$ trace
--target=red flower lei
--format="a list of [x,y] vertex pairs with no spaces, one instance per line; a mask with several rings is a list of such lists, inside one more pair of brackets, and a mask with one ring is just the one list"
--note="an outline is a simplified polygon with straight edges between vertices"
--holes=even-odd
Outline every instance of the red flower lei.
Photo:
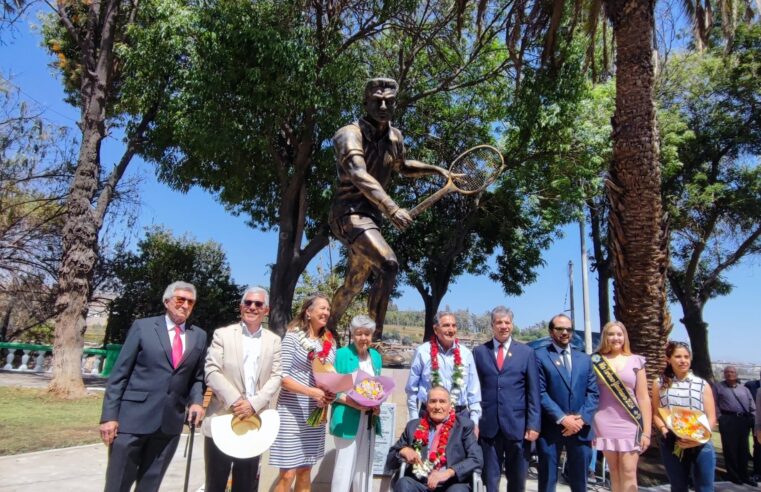
[[319,353],[315,353],[314,349],[309,351],[307,355],[309,361],[313,361],[316,357],[323,363],[325,363],[330,353],[331,349],[333,345],[333,339],[332,335],[330,331],[326,330],[322,338],[322,349]]
[[[449,415],[446,421],[444,422],[440,432],[437,449],[433,450],[428,450],[428,455],[424,461],[428,461],[433,469],[439,469],[446,465],[446,447],[450,436],[451,430],[454,425],[456,418],[454,409],[450,409]],[[429,435],[432,422],[426,414],[421,420],[413,436],[414,440],[412,446],[419,455],[423,458],[421,454],[423,447],[428,445]]]
[[[453,353],[454,359],[454,368],[452,376],[452,382],[450,390],[450,394],[456,392],[458,397],[461,389],[460,382],[463,376],[462,369],[463,365],[460,350],[459,339],[455,339],[454,344],[454,349]],[[430,351],[431,361],[431,378],[432,386],[441,386],[442,384],[441,377],[439,373],[438,348],[438,341],[435,336],[430,341],[431,347]]]

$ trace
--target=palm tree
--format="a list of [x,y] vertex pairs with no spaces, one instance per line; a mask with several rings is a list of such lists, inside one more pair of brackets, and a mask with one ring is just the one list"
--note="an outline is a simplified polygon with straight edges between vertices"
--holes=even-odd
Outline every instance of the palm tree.
[[661,199],[661,173],[659,161],[659,148],[654,99],[655,70],[654,35],[654,0],[605,0],[605,12],[613,27],[616,44],[616,108],[612,122],[613,156],[608,179],[606,183],[611,207],[609,218],[610,240],[613,262],[615,317],[627,326],[631,335],[632,350],[647,357],[649,361],[648,370],[651,376],[660,370],[664,360],[663,353],[664,343],[672,327],[670,316],[667,306],[668,232]]
[[[722,38],[726,41],[727,51],[731,50],[732,42],[739,22],[750,23],[755,15],[750,0],[717,0],[716,3]],[[695,47],[698,52],[702,52],[710,46],[711,34],[715,24],[713,7],[710,0],[683,0],[682,4],[683,8],[693,23],[693,31]],[[759,14],[761,14],[761,0],[754,0]],[[744,10],[741,17],[739,9]]]

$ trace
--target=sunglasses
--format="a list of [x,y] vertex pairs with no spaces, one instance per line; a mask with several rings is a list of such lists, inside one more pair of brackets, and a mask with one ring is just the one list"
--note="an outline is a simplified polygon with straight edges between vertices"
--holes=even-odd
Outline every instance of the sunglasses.
[[180,307],[187,303],[189,307],[193,307],[195,303],[195,300],[193,299],[188,298],[180,296],[174,296],[174,302],[176,307]]
[[261,309],[266,304],[262,301],[256,300],[252,300],[246,299],[248,300],[244,300],[242,304],[247,308],[249,308],[253,305],[256,308]]
[[571,333],[574,331],[572,327],[553,327],[553,330],[557,332],[560,332]]

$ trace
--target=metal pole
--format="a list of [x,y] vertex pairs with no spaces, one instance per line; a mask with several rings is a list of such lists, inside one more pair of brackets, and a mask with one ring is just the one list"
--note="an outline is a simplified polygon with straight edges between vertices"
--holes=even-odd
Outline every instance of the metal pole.
[[587,354],[591,354],[593,349],[592,344],[591,326],[589,300],[589,285],[587,259],[586,239],[585,228],[585,219],[582,217],[579,222],[580,230],[581,252],[582,284],[583,309],[585,350]]
[[570,318],[575,331],[576,324],[575,321],[575,306],[574,302],[573,277],[573,263],[569,259],[568,266],[568,278],[569,284]]

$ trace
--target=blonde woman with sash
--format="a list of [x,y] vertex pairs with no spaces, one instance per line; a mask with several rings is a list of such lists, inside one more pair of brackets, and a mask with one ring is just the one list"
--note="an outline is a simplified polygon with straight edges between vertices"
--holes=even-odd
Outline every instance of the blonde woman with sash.
[[645,451],[650,443],[652,409],[648,392],[645,368],[645,358],[631,353],[628,335],[625,327],[620,321],[612,321],[603,326],[600,345],[597,353],[593,354],[592,361],[600,389],[599,408],[593,419],[593,426],[595,433],[594,447],[603,452],[609,466],[611,479],[611,491],[616,492],[634,492],[638,490],[636,473],[639,455]]

